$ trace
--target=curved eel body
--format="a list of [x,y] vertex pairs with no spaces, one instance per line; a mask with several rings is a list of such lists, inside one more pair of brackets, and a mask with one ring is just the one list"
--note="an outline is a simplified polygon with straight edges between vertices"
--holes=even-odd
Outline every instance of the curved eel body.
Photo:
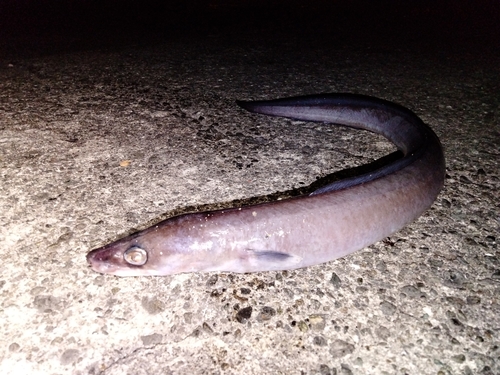
[[237,102],[240,106],[252,112],[307,121],[326,122],[366,130],[383,135],[397,146],[404,156],[372,172],[332,183],[308,195],[261,204],[215,211],[186,214],[167,219],[154,226],[89,252],[87,258],[91,268],[98,272],[121,276],[166,275],[187,272],[228,271],[237,273],[292,269],[323,263],[352,253],[388,236],[414,220],[430,207],[443,186],[445,173],[445,161],[440,143],[434,132],[410,111],[398,105],[371,97],[346,94],[326,94],[265,101]]

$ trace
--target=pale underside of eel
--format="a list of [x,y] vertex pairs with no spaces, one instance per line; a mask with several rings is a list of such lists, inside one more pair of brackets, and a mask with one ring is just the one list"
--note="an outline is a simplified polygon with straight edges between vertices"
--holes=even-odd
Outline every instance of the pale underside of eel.
[[331,183],[310,194],[272,202],[214,211],[191,213],[170,218],[151,227],[89,252],[87,258],[90,267],[97,272],[122,276],[167,275],[188,272],[226,271],[239,273],[294,269],[327,262],[351,253],[385,238],[413,221],[432,205],[444,183],[445,163],[441,146],[436,134],[411,111],[396,104],[372,97],[348,94],[321,94],[265,101],[237,102],[240,106],[251,112],[300,120],[329,123],[370,131],[382,135],[395,144],[402,156],[373,171]]

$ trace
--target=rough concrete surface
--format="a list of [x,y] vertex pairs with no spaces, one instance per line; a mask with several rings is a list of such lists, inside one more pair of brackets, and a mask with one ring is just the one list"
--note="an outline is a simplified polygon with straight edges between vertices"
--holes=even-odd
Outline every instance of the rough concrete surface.
[[[500,374],[500,274],[499,229],[500,59],[495,50],[479,54],[459,49],[414,49],[386,41],[375,46],[325,43],[310,36],[269,35],[258,29],[239,34],[211,33],[165,38],[147,44],[123,43],[29,55],[10,53],[0,58],[0,254],[3,264],[0,280],[1,374]],[[389,99],[410,108],[436,131],[445,149],[447,164],[446,185],[431,209],[412,224],[387,239],[340,260],[300,270],[249,274],[212,273],[154,277],[121,278],[97,274],[87,267],[85,255],[90,250],[176,213],[208,204],[215,206],[306,186],[325,174],[366,163],[393,151],[393,146],[380,137],[344,128],[252,115],[236,107],[234,100],[272,98],[323,92],[354,92]]]

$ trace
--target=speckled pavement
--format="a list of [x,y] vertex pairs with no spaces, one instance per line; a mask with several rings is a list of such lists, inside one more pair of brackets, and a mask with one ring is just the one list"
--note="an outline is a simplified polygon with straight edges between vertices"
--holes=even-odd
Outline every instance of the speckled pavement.
[[[498,53],[480,55],[460,50],[418,50],[386,44],[373,48],[361,45],[333,45],[308,37],[277,35],[264,44],[258,31],[229,36],[216,33],[167,39],[144,45],[136,43],[17,57],[13,55],[0,57],[0,255],[3,265],[0,281],[0,374],[500,374],[500,274],[499,229],[500,59]],[[447,159],[446,185],[431,209],[415,222],[385,240],[340,260],[300,270],[249,274],[214,273],[153,277],[123,278],[98,274],[86,267],[86,252],[177,212],[203,207],[220,207],[254,197],[300,188],[331,172],[367,163],[392,151],[393,146],[378,136],[342,128],[253,115],[236,107],[234,100],[272,98],[324,92],[351,92],[371,95],[397,102],[415,111],[440,137]]]

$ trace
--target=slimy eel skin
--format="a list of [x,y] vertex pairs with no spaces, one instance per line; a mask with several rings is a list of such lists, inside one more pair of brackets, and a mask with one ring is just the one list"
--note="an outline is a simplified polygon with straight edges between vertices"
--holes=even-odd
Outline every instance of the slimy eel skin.
[[351,253],[385,238],[413,221],[432,205],[444,183],[445,163],[441,145],[435,133],[409,110],[396,104],[372,97],[348,94],[321,94],[265,101],[236,102],[242,107],[251,112],[300,120],[328,123],[366,130],[382,135],[396,145],[402,156],[375,170],[329,184],[309,194],[282,200],[221,210],[185,214],[167,219],[151,227],[89,252],[86,257],[90,267],[97,272],[122,276],[167,275],[188,272],[226,271],[239,273],[294,269],[327,262]]

